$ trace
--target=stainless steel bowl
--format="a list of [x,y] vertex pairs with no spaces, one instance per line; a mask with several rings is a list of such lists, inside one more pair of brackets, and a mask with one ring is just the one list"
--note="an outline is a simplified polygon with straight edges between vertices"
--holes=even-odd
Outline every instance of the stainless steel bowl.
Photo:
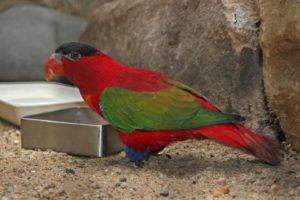
[[111,126],[106,123],[100,116],[88,108],[73,108],[69,109],[34,115],[23,117],[21,121],[21,140],[22,148],[33,149],[39,149],[44,150],[51,149],[60,152],[64,152],[70,154],[98,157],[107,156],[121,151],[123,146],[118,135]]

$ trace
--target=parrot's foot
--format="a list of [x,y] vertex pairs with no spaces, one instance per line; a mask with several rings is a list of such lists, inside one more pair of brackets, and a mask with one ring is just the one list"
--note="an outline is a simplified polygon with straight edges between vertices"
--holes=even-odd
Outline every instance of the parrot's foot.
[[136,166],[141,167],[143,167],[144,163],[143,161],[146,160],[146,162],[149,158],[149,152],[147,151],[145,152],[136,150],[127,146],[128,145],[125,145],[124,150],[126,154],[132,163],[133,162]]
[[151,155],[152,156],[159,156],[165,157],[169,159],[173,159],[172,158],[169,154],[160,154],[159,152],[147,151],[139,151],[129,147],[126,145],[125,144],[124,150],[127,156],[128,159],[129,157],[129,161],[135,164],[135,166],[139,167],[143,167],[144,165],[144,161],[148,161]]

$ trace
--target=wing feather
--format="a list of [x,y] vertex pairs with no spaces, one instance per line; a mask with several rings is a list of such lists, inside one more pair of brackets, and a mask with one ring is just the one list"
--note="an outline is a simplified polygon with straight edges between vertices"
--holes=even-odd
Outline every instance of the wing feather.
[[154,92],[138,92],[116,87],[108,88],[102,93],[100,105],[105,118],[112,126],[126,133],[130,133],[136,130],[144,130],[148,131],[159,130],[178,130],[196,128],[207,126],[215,124],[228,123],[240,121],[241,117],[237,115],[225,114],[207,109],[198,102],[193,94],[179,87],[172,86],[172,87]]

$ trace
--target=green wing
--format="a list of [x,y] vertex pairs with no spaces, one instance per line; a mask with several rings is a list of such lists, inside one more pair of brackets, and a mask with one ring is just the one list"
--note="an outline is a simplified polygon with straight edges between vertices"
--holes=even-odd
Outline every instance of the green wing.
[[180,88],[174,86],[169,89],[165,89],[154,92],[137,92],[116,87],[108,88],[102,93],[100,105],[102,112],[106,120],[114,127],[126,133],[130,133],[136,130],[144,130],[148,131],[159,130],[179,130],[197,128],[217,124],[241,121],[241,117],[237,115],[225,114],[207,109],[197,102],[194,95]]

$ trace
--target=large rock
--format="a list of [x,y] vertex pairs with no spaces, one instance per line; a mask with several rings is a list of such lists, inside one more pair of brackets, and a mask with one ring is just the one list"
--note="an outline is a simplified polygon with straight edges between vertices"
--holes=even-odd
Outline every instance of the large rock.
[[1,0],[0,3],[0,11],[20,4],[34,4],[43,6],[56,9],[60,11],[61,11],[82,16],[84,17],[88,16],[92,9],[96,6],[98,6],[107,2],[112,1],[113,0]]
[[12,81],[35,80],[43,80],[44,76],[43,69],[46,58],[53,52],[56,47],[62,43],[72,41],[78,41],[81,32],[87,23],[81,18],[59,12],[54,10],[32,5],[33,6],[17,6],[0,13],[0,42],[2,47],[0,50],[0,67],[1,65],[0,81]]
[[288,139],[296,149],[300,150],[300,66],[300,1],[292,0],[283,1],[263,0],[259,1],[260,13],[262,19],[261,34],[261,45],[263,49],[264,63],[264,74],[265,90],[267,97],[269,106],[278,116],[280,124]]
[[135,0],[119,0],[99,7],[90,15],[88,25],[81,37],[81,41],[92,44],[121,62],[126,64],[153,69],[164,73],[201,91],[213,103],[226,112],[236,112],[248,118],[248,123],[251,127],[267,133],[268,121],[269,120],[265,105],[263,88],[260,49],[258,43],[257,27],[259,20],[256,8],[255,2],[247,0],[225,0],[221,1],[201,0],[186,0],[182,1],[170,0],[157,0],[153,1]]

